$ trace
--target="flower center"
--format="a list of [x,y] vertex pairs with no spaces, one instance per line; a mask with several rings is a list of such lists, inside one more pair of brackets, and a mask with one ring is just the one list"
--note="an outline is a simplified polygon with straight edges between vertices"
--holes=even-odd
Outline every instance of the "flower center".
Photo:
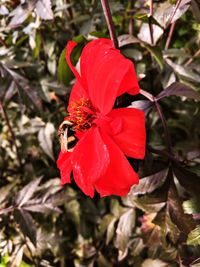
[[84,131],[88,129],[92,126],[93,122],[93,121],[96,117],[96,111],[94,107],[92,105],[89,99],[81,98],[77,101],[73,101],[75,102],[70,103],[68,110],[69,110],[69,115],[66,119],[73,123],[73,125],[72,129],[75,131]]

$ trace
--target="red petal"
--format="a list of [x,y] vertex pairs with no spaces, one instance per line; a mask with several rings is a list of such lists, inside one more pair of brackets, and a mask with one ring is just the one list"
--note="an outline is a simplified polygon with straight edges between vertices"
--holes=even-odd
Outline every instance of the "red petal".
[[77,80],[74,85],[70,94],[69,102],[69,106],[71,102],[72,104],[72,102],[80,100],[82,98],[88,99],[88,96],[85,90],[78,80]]
[[67,63],[69,66],[71,70],[74,74],[77,79],[78,79],[80,83],[82,83],[81,78],[78,72],[74,66],[72,65],[70,57],[73,49],[77,46],[77,43],[73,41],[69,41],[67,44],[66,49],[66,59]]
[[120,148],[127,156],[140,159],[143,159],[145,155],[146,134],[145,125],[145,119],[144,112],[140,110],[132,108],[119,108],[121,109],[116,109],[112,110],[108,116],[113,118],[114,120],[118,118],[119,119],[120,118],[122,122],[121,132],[117,133],[117,134],[112,136],[114,140],[118,145]]
[[87,131],[84,136],[80,139],[75,148],[73,152],[73,156],[72,160],[74,179],[78,185],[86,195],[93,197],[94,193],[94,188],[93,183],[102,175],[103,175],[106,170],[109,163],[109,156],[107,148],[103,142],[101,137],[97,128],[95,127]]
[[57,166],[60,170],[61,178],[61,183],[63,184],[72,182],[70,180],[70,176],[72,169],[71,162],[70,158],[71,160],[71,154],[73,153],[69,152],[60,152],[57,162]]
[[101,196],[116,195],[121,196],[125,195],[129,192],[132,185],[138,183],[139,179],[137,175],[134,171],[122,152],[119,148],[112,140],[107,134],[102,131],[101,133],[102,137],[103,140],[107,147],[109,152],[110,162],[110,163],[105,174],[103,175],[96,181],[95,186],[96,190],[100,193]]
[[97,107],[101,113],[105,115],[110,112],[114,104],[116,97],[120,95],[125,92],[128,92],[132,94],[136,94],[139,92],[139,88],[133,64],[130,60],[126,59],[121,55],[119,50],[115,49],[111,40],[102,38],[94,40],[87,44],[83,50],[80,61],[81,75],[84,82],[87,86],[87,89],[90,99],[95,107]]

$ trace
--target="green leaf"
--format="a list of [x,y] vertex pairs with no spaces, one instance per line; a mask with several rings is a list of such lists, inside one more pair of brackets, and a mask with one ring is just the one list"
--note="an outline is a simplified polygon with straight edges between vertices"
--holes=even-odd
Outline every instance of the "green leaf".
[[194,197],[191,199],[183,202],[183,208],[185,213],[190,214],[200,214],[200,199],[196,198],[198,197]]
[[[74,75],[68,65],[66,61],[66,56],[65,58],[66,52],[66,48],[64,48],[59,58],[58,65],[57,73],[57,77],[59,82],[66,86],[69,85],[70,81],[74,78]],[[78,44],[81,44],[74,48],[71,54],[71,61],[74,66],[77,62],[80,56],[82,49],[83,45],[86,41],[85,37],[81,35],[77,36],[72,39]]]
[[58,81],[67,86],[69,83],[73,78],[74,77],[72,72],[69,67],[66,61],[65,55],[66,53],[66,47],[62,52],[59,59],[58,66],[57,74],[58,78]]
[[143,45],[150,53],[154,59],[155,59],[159,66],[162,71],[164,67],[164,62],[162,53],[160,49],[161,48],[155,47],[153,47],[147,44],[143,43]]
[[189,233],[187,241],[187,245],[191,245],[195,246],[200,245],[200,226],[199,224],[196,228]]

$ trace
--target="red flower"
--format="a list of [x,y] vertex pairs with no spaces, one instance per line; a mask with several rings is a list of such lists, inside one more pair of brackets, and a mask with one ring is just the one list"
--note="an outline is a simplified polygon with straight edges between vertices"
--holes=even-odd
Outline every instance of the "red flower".
[[134,68],[132,62],[121,55],[119,50],[115,49],[111,40],[103,38],[89,42],[83,50],[80,59],[80,75],[71,63],[70,59],[70,55],[73,49],[77,44],[73,41],[68,42],[66,50],[66,59],[68,64],[76,77],[76,81],[71,92],[68,109],[69,116],[64,119],[73,123],[73,127],[79,140],[72,151],[61,151],[57,163],[61,173],[61,184],[70,183],[70,175],[73,170],[74,180],[85,194],[94,197],[94,188],[99,192],[101,196],[115,195],[122,196],[127,194],[133,184],[137,184],[139,180],[137,175],[124,155],[139,159],[144,158],[145,150],[145,122],[144,113],[140,110],[132,108],[124,108],[112,109],[114,105],[116,98],[126,92],[133,95],[138,94],[140,90],[138,84]]

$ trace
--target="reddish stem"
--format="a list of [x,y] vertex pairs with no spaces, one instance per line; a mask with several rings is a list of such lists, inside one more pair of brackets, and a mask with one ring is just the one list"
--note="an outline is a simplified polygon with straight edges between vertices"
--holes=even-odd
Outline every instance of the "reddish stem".
[[111,13],[108,1],[106,0],[101,0],[101,2],[104,14],[108,28],[110,36],[113,42],[114,46],[114,47],[118,49],[119,45],[118,47],[118,42],[117,37],[114,26]]

